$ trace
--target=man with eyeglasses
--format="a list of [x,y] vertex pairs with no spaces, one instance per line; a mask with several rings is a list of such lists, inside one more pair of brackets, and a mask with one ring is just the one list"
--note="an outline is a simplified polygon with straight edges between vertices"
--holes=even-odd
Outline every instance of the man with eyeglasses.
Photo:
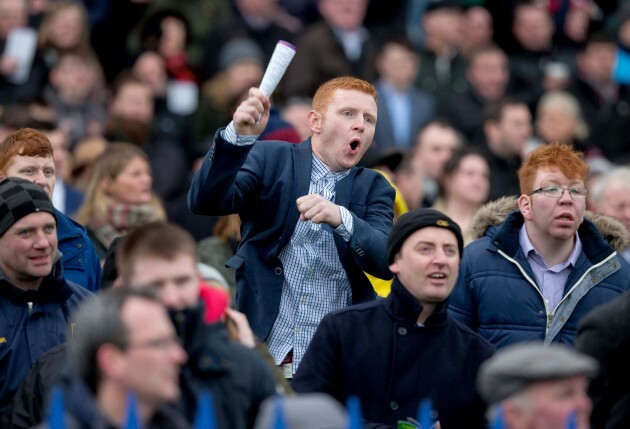
[[460,267],[459,277],[450,301],[449,310],[454,318],[467,325],[499,348],[517,342],[542,340],[546,344],[557,342],[573,345],[579,320],[594,307],[609,301],[630,288],[630,268],[607,240],[614,238],[614,226],[618,222],[611,218],[593,219],[594,223],[584,217],[588,191],[583,184],[589,168],[580,153],[563,144],[551,144],[541,146],[529,154],[518,172],[521,195],[517,200],[518,210],[507,212],[504,208],[513,206],[513,200],[503,199],[481,210],[471,226],[484,234],[466,248]]
[[[115,428],[129,427],[185,429],[191,427],[181,415],[167,404],[177,402],[181,394],[179,382],[180,369],[187,359],[187,355],[178,340],[177,334],[164,306],[152,291],[127,288],[119,288],[107,291],[78,308],[75,319],[74,337],[69,346],[69,362],[71,370],[65,371],[59,385],[63,388],[65,408],[64,414],[70,427]],[[130,393],[135,395],[136,419],[132,422],[128,415]]]

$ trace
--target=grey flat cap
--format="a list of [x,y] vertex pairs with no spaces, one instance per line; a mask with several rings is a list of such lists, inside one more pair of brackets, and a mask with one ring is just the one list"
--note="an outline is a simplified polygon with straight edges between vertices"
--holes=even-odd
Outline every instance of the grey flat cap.
[[[347,412],[344,407],[334,399],[328,395],[321,393],[305,393],[294,396],[289,396],[281,398],[281,407],[286,425],[287,429],[346,429],[348,422]],[[255,429],[266,429],[271,428],[275,418],[278,397],[269,397],[262,403],[261,410],[256,421]]]
[[520,391],[535,381],[556,380],[578,375],[594,376],[598,369],[598,363],[592,358],[563,345],[555,344],[545,346],[540,342],[518,344],[506,347],[498,351],[489,359],[483,363],[479,371],[477,382],[479,392],[488,405],[495,404]]

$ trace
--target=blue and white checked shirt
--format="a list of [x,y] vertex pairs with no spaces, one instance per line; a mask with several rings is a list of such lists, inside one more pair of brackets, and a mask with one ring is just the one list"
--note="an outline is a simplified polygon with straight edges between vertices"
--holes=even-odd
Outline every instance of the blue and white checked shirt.
[[[310,221],[298,221],[289,243],[281,250],[280,259],[283,264],[285,277],[278,314],[267,342],[271,354],[276,364],[280,364],[289,352],[293,349],[293,373],[295,373],[310,341],[322,317],[332,311],[349,306],[352,302],[352,294],[350,282],[339,258],[333,235],[338,234],[346,241],[350,241],[353,231],[353,217],[345,207],[340,207],[342,223],[336,230],[325,224],[315,224]],[[313,154],[309,194],[319,194],[330,201],[335,202],[335,183],[347,176],[351,171],[332,172]],[[231,123],[223,132],[223,137],[226,141],[239,145],[253,144],[257,136],[238,136]]]
[[[351,238],[353,223],[352,217],[345,207],[340,207],[343,223],[335,230],[324,224],[315,224],[310,221],[298,221],[290,241],[281,252],[280,257],[284,267],[285,279],[282,291],[279,312],[268,339],[268,346],[276,364],[280,364],[289,351],[293,350],[293,373],[295,373],[310,341],[322,317],[330,312],[350,305],[352,301],[351,285],[340,261],[334,241],[334,233],[340,234],[347,242]],[[335,202],[335,183],[348,175],[350,170],[333,173],[313,154],[312,171],[308,194],[319,194],[330,201]]]

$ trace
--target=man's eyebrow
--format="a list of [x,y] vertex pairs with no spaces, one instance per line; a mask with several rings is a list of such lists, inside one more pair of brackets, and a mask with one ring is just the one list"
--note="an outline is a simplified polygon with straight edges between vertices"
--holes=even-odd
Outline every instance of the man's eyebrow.
[[435,242],[429,241],[420,241],[415,244],[417,245],[429,245],[434,246],[436,245]]

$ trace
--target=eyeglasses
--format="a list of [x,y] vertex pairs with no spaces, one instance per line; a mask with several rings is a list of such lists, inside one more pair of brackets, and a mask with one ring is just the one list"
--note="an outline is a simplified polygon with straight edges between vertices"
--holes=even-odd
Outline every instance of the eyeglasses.
[[551,198],[561,198],[566,190],[572,199],[585,199],[589,191],[585,188],[565,188],[557,186],[548,186],[539,188],[526,195],[530,196],[534,194],[541,193],[545,196]]

